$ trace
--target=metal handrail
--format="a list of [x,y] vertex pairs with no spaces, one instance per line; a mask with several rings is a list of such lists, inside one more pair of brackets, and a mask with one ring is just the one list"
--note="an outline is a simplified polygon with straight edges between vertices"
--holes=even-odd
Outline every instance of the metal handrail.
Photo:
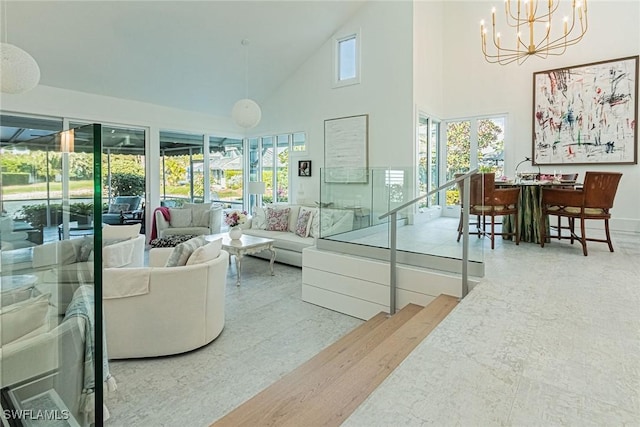
[[[466,181],[466,185],[463,186],[463,193],[462,198],[463,202],[463,206],[469,206],[470,192],[470,177],[478,172],[477,168],[448,182],[431,191],[397,207],[378,217],[380,220],[390,216],[391,227],[390,238],[390,315],[395,314],[396,300],[397,278],[397,213],[401,210],[435,193],[443,190],[460,181]],[[462,290],[461,294],[463,299],[468,293],[468,232],[468,227],[463,227],[463,246],[462,269]],[[462,209],[462,224],[468,224],[468,210]]]
[[383,219],[395,212],[397,212],[421,200],[447,188],[458,182],[463,180],[469,177],[474,174],[479,173],[477,168],[448,182],[429,192],[399,206],[378,217],[378,219]]

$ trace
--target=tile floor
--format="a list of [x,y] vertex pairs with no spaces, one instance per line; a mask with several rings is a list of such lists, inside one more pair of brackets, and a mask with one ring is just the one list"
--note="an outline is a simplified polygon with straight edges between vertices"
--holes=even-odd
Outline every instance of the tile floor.
[[[614,233],[615,253],[610,253],[605,244],[590,243],[588,257],[584,257],[579,246],[556,240],[543,248],[531,243],[497,242],[496,250],[485,249],[486,276],[439,327],[397,369],[344,424],[349,426],[448,425],[509,426],[532,425],[640,425],[640,234]],[[110,368],[120,384],[118,390],[105,400],[112,415],[106,426],[206,426],[277,379],[362,322],[300,301],[301,269],[276,263],[276,276],[267,275],[267,261],[249,258],[243,268],[243,286],[235,288],[235,268],[229,271],[227,294],[227,324],[221,336],[209,346],[184,355],[144,360],[113,361]]]

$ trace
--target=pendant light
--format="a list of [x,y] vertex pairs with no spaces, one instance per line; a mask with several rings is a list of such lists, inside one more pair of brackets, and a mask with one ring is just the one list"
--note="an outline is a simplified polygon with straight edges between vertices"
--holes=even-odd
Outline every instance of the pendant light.
[[4,41],[0,43],[0,91],[4,93],[17,94],[26,92],[34,88],[38,83],[40,79],[40,70],[38,65],[34,58],[28,53],[22,49],[14,45],[7,43],[8,39],[7,34],[7,22],[6,1],[3,2],[4,28]]
[[253,100],[248,97],[248,70],[249,66],[248,61],[248,50],[249,40],[243,39],[240,44],[245,48],[245,98],[237,101],[233,107],[231,115],[237,125],[246,129],[252,128],[259,124],[261,117],[261,110],[259,105]]

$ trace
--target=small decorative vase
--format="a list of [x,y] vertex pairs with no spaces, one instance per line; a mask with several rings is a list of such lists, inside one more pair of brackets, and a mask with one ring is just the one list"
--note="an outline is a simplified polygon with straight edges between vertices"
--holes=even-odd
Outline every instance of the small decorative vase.
[[232,240],[237,240],[241,238],[242,234],[242,229],[238,226],[234,226],[236,227],[232,227],[229,232],[229,235]]

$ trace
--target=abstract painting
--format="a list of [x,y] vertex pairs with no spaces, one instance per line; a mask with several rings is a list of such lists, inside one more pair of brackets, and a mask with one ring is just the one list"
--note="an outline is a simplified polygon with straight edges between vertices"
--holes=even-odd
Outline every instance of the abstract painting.
[[533,77],[533,163],[541,165],[584,164],[637,164],[638,76],[638,56],[636,56],[558,69],[536,72]]

